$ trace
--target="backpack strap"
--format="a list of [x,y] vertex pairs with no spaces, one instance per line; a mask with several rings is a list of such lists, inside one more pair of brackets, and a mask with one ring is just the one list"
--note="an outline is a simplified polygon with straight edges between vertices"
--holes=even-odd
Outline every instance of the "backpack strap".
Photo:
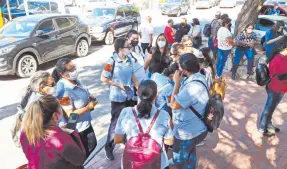
[[[196,116],[205,124],[204,119],[204,118],[199,112],[195,110],[195,109],[192,105],[189,107]],[[210,94],[208,88],[202,81],[198,80],[193,80],[190,82],[194,82],[193,81],[201,83],[203,86],[204,84],[204,86],[206,89],[208,93],[209,98],[210,98]]]
[[143,130],[138,117],[136,113],[135,108],[132,108],[132,111],[136,120],[137,125],[139,129],[140,133],[143,133]]
[[160,112],[160,110],[158,109],[151,122],[151,123],[148,128],[146,132],[148,134],[149,134],[151,129],[153,126],[153,125],[155,122]]
[[[160,112],[160,110],[158,109],[151,122],[151,123],[148,128],[146,132],[146,134],[149,134],[150,131],[158,116]],[[143,130],[138,117],[136,113],[135,108],[132,108],[132,111],[136,120],[136,122],[140,131],[140,133],[143,133]]]
[[111,58],[113,61],[113,63],[111,73],[111,80],[112,80],[114,73],[115,64],[115,60],[112,56]]

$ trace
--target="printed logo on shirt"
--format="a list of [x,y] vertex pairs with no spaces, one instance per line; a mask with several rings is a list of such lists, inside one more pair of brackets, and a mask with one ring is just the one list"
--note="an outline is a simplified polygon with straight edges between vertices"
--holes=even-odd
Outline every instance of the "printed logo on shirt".
[[105,71],[111,72],[112,68],[112,65],[110,64],[106,64],[104,68]]

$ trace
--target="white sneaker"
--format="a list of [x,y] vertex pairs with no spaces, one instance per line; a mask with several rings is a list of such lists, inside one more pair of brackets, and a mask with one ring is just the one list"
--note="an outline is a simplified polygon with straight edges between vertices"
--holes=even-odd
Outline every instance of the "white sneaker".
[[204,145],[204,141],[200,142],[200,143],[195,146],[198,147],[199,147]]

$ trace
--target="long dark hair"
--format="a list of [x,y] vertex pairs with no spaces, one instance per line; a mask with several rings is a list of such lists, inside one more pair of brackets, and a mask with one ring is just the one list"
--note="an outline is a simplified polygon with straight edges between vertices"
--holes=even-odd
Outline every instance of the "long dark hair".
[[155,49],[156,51],[160,51],[160,49],[157,43],[159,38],[159,37],[163,36],[165,38],[166,44],[164,48],[164,51],[162,55],[163,56],[167,55],[168,53],[169,48],[168,47],[168,41],[166,35],[164,33],[160,33],[162,34],[159,34],[156,40]]
[[137,106],[137,109],[139,113],[139,118],[143,118],[148,119],[150,118],[150,114],[152,109],[153,102],[154,100],[157,95],[157,86],[155,82],[151,80],[145,80],[141,82],[138,89],[138,94],[141,101],[140,102]]
[[271,29],[272,32],[275,37],[279,36],[277,35],[280,34],[278,35],[283,35],[283,30],[280,32],[278,32],[278,28],[279,30],[280,26],[284,26],[285,25],[283,21],[279,21],[273,25]]
[[171,74],[175,74],[176,70],[180,69],[179,68],[179,64],[178,63],[174,63],[169,66],[169,67],[164,69],[163,74],[165,76],[170,76]]
[[201,65],[201,68],[205,68],[210,67],[212,71],[212,76],[214,79],[216,74],[215,73],[216,71],[215,66],[214,62],[215,64],[215,58],[212,58],[210,55],[211,52],[212,54],[212,50],[210,48],[206,47],[204,49],[203,47],[200,51],[202,52],[202,54],[204,57],[203,61]]
[[287,48],[287,36],[285,36],[278,41],[277,42],[275,46],[272,51],[268,57],[268,64],[271,60],[272,61],[273,58],[283,50],[286,48]]

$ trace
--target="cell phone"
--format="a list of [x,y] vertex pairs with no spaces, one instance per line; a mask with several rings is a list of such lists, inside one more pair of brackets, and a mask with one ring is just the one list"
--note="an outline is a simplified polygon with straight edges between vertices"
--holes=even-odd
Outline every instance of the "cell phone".
[[67,127],[69,129],[75,130],[76,126],[79,116],[79,115],[75,113],[71,113],[68,120]]

